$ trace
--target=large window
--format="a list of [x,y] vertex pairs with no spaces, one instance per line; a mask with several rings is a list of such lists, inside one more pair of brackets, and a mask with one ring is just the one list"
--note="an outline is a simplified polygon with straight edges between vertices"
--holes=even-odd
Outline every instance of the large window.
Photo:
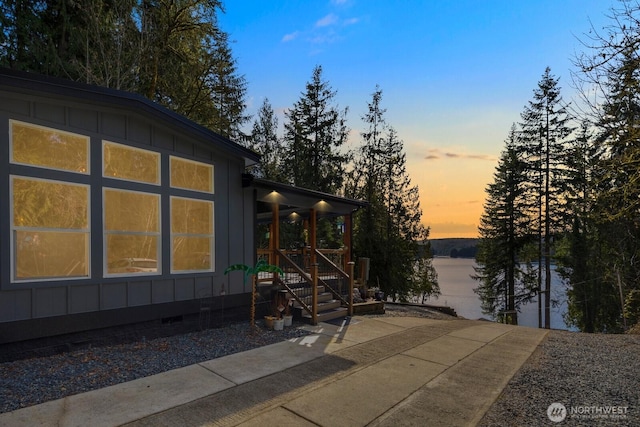
[[11,120],[10,124],[11,140],[11,163],[16,163],[87,174],[89,173],[89,138],[85,136]]
[[104,228],[106,267],[106,274],[110,275],[121,274],[160,274],[160,196],[156,194],[143,193],[109,188],[105,188],[103,193],[104,207]]
[[13,281],[28,280],[37,280],[67,277],[87,277],[89,273],[89,186],[55,181],[11,176],[13,267]]
[[155,184],[160,184],[160,155],[159,153],[109,142],[103,141],[103,175],[106,177],[131,181]]
[[176,272],[183,271],[213,271],[213,245],[214,241],[213,230],[213,201],[208,201],[177,197],[171,197],[171,229],[172,251],[172,271]]
[[180,188],[213,194],[214,192],[213,166],[208,164],[170,156],[170,172],[171,186],[175,188]]
[[[162,171],[162,153],[109,141],[96,141],[102,153],[102,170],[92,172],[101,175],[101,200],[93,201],[102,208],[103,222],[102,239],[104,276],[158,275],[162,273],[161,253],[171,254],[166,266],[173,273],[204,272],[214,271],[214,165],[168,155],[169,171]],[[89,278],[91,262],[90,182],[100,182],[87,177],[90,173],[90,137],[15,120],[9,120],[10,140],[9,150],[10,160],[18,174],[10,175],[10,225],[12,281],[17,282]],[[56,179],[45,179],[41,168],[52,169]],[[169,211],[162,212],[162,197],[169,197]],[[171,235],[162,236],[163,220]],[[163,236],[171,247],[162,249]],[[161,182],[162,173],[169,177],[168,182]]]

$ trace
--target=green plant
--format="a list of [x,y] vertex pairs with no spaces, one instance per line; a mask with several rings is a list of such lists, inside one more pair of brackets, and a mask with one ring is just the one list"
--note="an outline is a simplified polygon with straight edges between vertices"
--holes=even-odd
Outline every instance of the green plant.
[[244,271],[244,283],[246,283],[247,278],[252,277],[252,294],[251,303],[250,320],[252,327],[255,327],[255,307],[256,297],[257,277],[258,273],[264,272],[284,274],[283,270],[279,267],[275,265],[269,264],[261,258],[253,267],[245,264],[234,264],[226,268],[224,272],[225,275],[233,271]]

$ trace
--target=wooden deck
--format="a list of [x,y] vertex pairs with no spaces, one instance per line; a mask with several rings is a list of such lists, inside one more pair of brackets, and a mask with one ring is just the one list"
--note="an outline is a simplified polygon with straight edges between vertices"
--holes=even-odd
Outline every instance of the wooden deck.
[[353,303],[353,315],[362,314],[384,314],[385,312],[384,305],[384,301],[377,301],[368,301],[360,303]]

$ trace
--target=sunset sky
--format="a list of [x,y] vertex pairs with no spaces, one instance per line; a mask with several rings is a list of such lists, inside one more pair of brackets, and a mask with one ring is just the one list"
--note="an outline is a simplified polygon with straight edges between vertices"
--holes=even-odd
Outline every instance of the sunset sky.
[[360,144],[361,120],[377,84],[383,91],[382,106],[387,109],[386,118],[404,142],[408,170],[413,184],[419,186],[424,223],[431,228],[430,238],[476,237],[487,185],[491,182],[497,161],[512,123],[517,122],[547,66],[560,80],[564,101],[577,100],[572,83],[573,60],[577,53],[586,51],[582,44],[592,24],[599,30],[610,22],[606,16],[617,0],[451,0],[274,0],[270,1],[228,0],[220,17],[220,27],[230,34],[239,72],[247,79],[248,113],[254,115],[266,97],[279,115],[280,127],[284,122],[284,112],[299,99],[316,65],[322,65],[324,77],[337,92],[336,103],[340,108],[349,107],[348,124],[351,130],[350,144],[354,147]]

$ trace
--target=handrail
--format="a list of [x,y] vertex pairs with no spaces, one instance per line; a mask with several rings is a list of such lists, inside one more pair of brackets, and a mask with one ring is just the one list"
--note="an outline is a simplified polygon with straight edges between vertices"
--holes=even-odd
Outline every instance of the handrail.
[[286,289],[293,298],[294,299],[300,304],[301,308],[308,312],[310,314],[312,314],[312,308],[307,305],[297,294],[291,287],[279,277],[278,276],[277,281],[277,282]]
[[327,257],[320,250],[316,249],[315,251],[317,255],[321,258],[327,263],[339,274],[345,279],[349,279],[349,274],[344,271],[337,265]]
[[[299,274],[303,279],[313,287],[313,281],[312,277],[301,268],[292,260],[285,254],[279,249],[274,250],[280,255],[281,259],[285,261],[289,266],[293,268],[295,272]],[[278,278],[278,282],[283,285],[300,305],[306,311],[313,316],[313,308],[308,306],[282,279]],[[314,288],[313,292],[316,292]]]
[[[322,253],[317,249],[315,251],[317,256],[325,262],[334,270],[345,279],[349,280],[350,279],[349,275],[334,263],[330,260]],[[333,295],[348,307],[351,308],[351,304],[341,295],[336,291],[322,279],[318,278],[318,281],[322,283],[326,288],[328,288]]]

